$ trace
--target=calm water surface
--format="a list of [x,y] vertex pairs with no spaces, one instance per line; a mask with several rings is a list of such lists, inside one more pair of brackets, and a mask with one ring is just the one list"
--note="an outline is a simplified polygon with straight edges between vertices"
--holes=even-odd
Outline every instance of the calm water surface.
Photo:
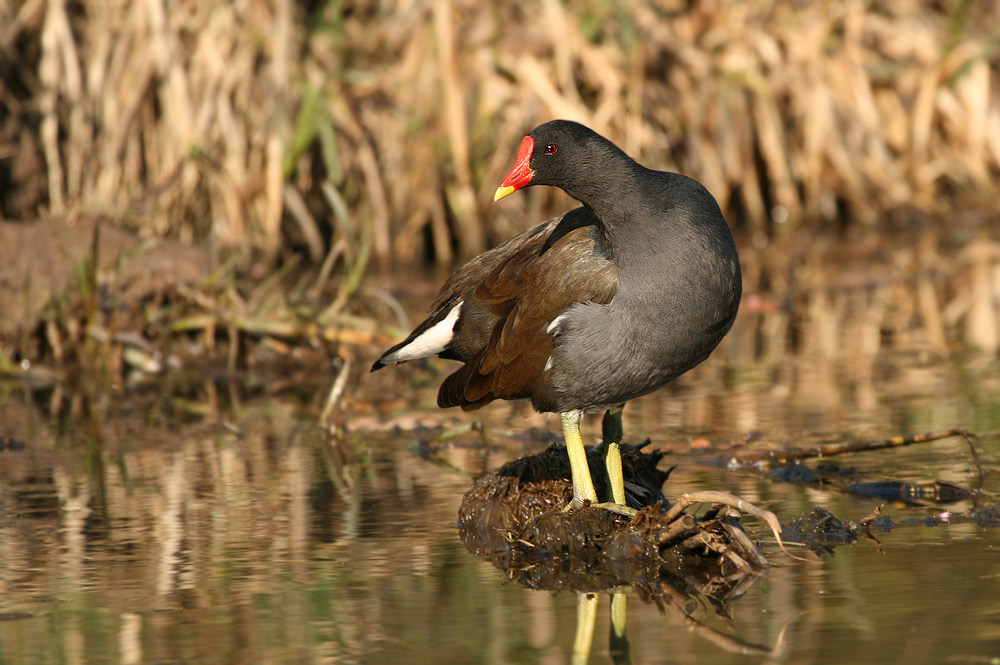
[[[530,428],[558,431],[557,419],[534,414],[524,405],[497,404],[473,415],[434,410],[434,373],[409,367],[360,379],[346,439],[330,442],[314,423],[323,394],[308,402],[253,396],[238,386],[194,385],[181,397],[158,386],[136,387],[109,395],[79,395],[7,382],[0,393],[0,436],[11,437],[0,459],[0,663],[585,663],[571,654],[578,625],[576,594],[532,591],[508,581],[501,571],[465,552],[454,525],[460,499],[476,474],[546,445]],[[1000,528],[982,528],[964,517],[974,503],[917,506],[889,502],[884,509],[897,526],[873,542],[838,548],[834,556],[798,561],[765,544],[773,568],[731,605],[728,623],[703,602],[689,620],[628,597],[627,630],[631,663],[983,663],[1000,662]],[[916,357],[859,361],[790,360],[763,366],[728,363],[723,359],[701,368],[674,387],[633,403],[626,411],[626,441],[652,436],[655,444],[675,451],[667,496],[698,489],[726,489],[777,513],[783,521],[820,505],[843,519],[862,519],[881,501],[820,487],[779,482],[761,472],[705,466],[689,444],[699,438],[721,447],[754,433],[752,445],[804,444],[896,435],[965,425],[979,431],[1000,429],[1000,364],[987,359],[934,362]],[[919,446],[829,459],[852,470],[854,480],[943,481],[986,492],[976,502],[993,503],[1000,485],[993,475],[981,482],[966,442],[950,439]],[[610,595],[599,595],[590,663],[610,663]],[[473,431],[441,444],[426,445],[440,428],[485,418],[485,440]],[[997,472],[1000,442],[978,442],[983,470]],[[752,535],[769,540],[761,525],[746,520]],[[949,524],[933,519],[947,508],[957,515]]]

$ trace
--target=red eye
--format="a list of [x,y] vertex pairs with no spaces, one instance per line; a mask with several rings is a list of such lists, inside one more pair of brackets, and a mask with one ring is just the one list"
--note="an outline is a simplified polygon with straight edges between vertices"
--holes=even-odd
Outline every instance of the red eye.
[[557,149],[557,145],[553,144],[549,144],[545,146],[544,153],[547,155],[551,155],[556,153]]

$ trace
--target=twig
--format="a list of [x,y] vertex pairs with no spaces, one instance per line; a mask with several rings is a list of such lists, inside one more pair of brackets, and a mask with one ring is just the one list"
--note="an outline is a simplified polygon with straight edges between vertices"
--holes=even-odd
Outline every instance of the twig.
[[679,538],[686,535],[695,528],[696,524],[694,517],[688,514],[685,514],[672,521],[668,527],[663,530],[657,535],[656,539],[659,544],[666,544]]
[[793,555],[786,549],[781,537],[781,525],[774,513],[759,508],[741,498],[726,492],[718,491],[701,491],[681,495],[676,503],[667,511],[665,518],[668,522],[678,518],[687,508],[694,504],[705,503],[727,505],[764,521],[770,528],[781,550],[791,558],[802,559]]
[[980,487],[985,476],[983,470],[973,439],[976,438],[976,435],[968,432],[963,432],[962,436],[969,448],[974,461],[977,468],[979,481],[980,481]]
[[822,445],[806,448],[795,448],[783,450],[750,450],[738,452],[727,456],[730,466],[758,462],[785,463],[796,460],[828,457],[841,454],[884,449],[934,441],[957,436],[970,436],[969,431],[964,426],[940,431],[903,436],[898,436],[880,440],[866,440]]
[[767,656],[774,655],[776,651],[763,645],[752,643],[724,633],[700,622],[687,614],[685,621],[687,628],[716,646],[728,652],[744,655],[763,655]]
[[721,524],[729,536],[731,540],[739,544],[742,549],[742,557],[753,557],[751,572],[766,570],[769,566],[768,562],[743,530],[737,526],[722,521]]
[[348,377],[349,377],[351,366],[350,358],[344,357],[337,377],[333,384],[329,393],[323,410],[320,416],[319,423],[329,430],[335,429],[336,425],[330,419],[334,410],[341,402],[344,396]]
[[858,524],[867,528],[869,527],[872,521],[873,521],[881,515],[881,510],[884,504],[878,504],[872,511],[869,515],[859,520]]

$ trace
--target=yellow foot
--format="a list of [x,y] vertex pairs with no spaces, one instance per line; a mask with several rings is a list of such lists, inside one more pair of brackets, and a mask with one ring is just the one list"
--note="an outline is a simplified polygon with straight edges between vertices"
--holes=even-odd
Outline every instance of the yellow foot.
[[604,502],[602,503],[594,504],[593,507],[600,508],[632,519],[638,514],[638,510],[625,505],[614,502]]
[[[594,503],[588,504],[592,507],[603,509],[623,516],[632,519],[638,514],[638,510],[631,507],[613,502],[603,502],[601,503]],[[583,501],[578,502],[574,499],[563,508],[563,512],[567,512],[571,510],[583,507],[585,505]]]

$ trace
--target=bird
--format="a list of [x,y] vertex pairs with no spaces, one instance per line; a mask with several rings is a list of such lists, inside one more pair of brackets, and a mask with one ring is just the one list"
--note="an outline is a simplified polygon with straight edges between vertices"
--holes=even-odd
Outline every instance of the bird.
[[[475,257],[449,276],[430,308],[430,314],[401,342],[385,351],[370,370],[434,355],[463,363],[441,382],[437,405],[473,410],[496,400],[530,399],[535,411],[559,413],[571,469],[573,496],[565,510],[594,505],[631,516],[639,506],[629,506],[620,464],[621,412],[626,402],[659,389],[707,359],[733,325],[743,289],[740,262],[732,234],[715,198],[702,184],[685,175],[646,168],[594,130],[571,120],[553,120],[537,126],[521,140],[514,165],[495,192],[494,203],[525,187],[556,186],[581,204]],[[597,497],[579,427],[584,414],[603,412],[604,455],[610,496]]]

